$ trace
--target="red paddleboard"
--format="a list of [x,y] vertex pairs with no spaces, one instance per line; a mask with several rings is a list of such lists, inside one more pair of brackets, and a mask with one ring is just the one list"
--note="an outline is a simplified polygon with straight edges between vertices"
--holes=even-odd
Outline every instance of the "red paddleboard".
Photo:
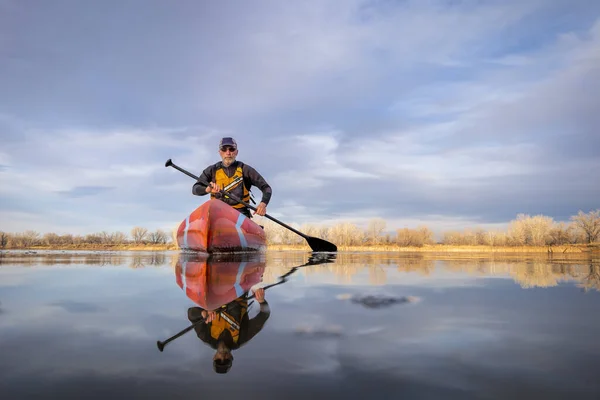
[[261,252],[266,250],[266,234],[260,226],[232,207],[220,200],[211,199],[200,206],[181,222],[177,232],[177,243],[180,249],[208,253]]

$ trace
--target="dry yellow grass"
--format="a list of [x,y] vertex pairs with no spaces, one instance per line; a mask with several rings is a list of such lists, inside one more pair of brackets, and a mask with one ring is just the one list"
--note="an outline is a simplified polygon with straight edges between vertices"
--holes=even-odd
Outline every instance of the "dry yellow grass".
[[[436,244],[434,245],[425,245],[421,247],[402,247],[395,245],[347,246],[338,246],[338,252],[395,252],[418,253],[507,253],[514,254],[518,253],[529,254],[535,253],[540,254],[590,254],[600,254],[600,244],[581,245],[541,246],[488,246],[450,245]],[[158,251],[179,250],[176,244],[152,244],[145,245],[141,244],[119,245],[89,245],[81,244],[68,246],[37,246],[25,249],[30,250],[86,250],[119,251]],[[312,251],[306,243],[301,245],[270,245],[266,248],[271,251]]]
[[[382,252],[419,252],[448,253],[583,253],[593,251],[600,251],[600,245],[575,245],[553,246],[486,246],[482,245],[476,246],[460,245],[462,246],[436,244],[434,245],[425,245],[421,247],[402,247],[395,245],[352,246],[338,246],[338,251],[363,252],[371,252],[375,251]],[[310,250],[309,246],[305,245],[292,246],[288,245],[269,245],[268,250],[279,250],[283,251],[288,250]]]

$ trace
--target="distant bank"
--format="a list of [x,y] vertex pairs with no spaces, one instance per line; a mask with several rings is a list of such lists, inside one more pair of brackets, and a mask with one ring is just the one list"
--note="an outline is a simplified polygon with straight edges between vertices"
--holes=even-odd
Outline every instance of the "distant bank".
[[[359,246],[338,246],[338,250],[342,252],[408,252],[431,253],[514,253],[582,254],[600,254],[600,242],[591,244],[582,244],[547,246],[499,246],[477,245],[449,245],[439,244],[415,246],[381,245]],[[167,251],[178,250],[177,245],[171,243],[167,244],[129,244],[113,245],[85,244],[54,246],[36,246],[13,248],[4,248],[3,251],[18,250],[31,250],[35,251],[56,250],[85,250],[108,251]],[[268,245],[266,250],[277,251],[311,251],[307,245]]]

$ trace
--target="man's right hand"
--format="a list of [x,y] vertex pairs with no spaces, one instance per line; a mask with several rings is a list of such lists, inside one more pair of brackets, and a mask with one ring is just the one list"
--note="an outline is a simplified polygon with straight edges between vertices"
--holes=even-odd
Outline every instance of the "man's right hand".
[[214,182],[210,182],[210,183],[206,188],[206,193],[219,193],[222,189],[219,185]]

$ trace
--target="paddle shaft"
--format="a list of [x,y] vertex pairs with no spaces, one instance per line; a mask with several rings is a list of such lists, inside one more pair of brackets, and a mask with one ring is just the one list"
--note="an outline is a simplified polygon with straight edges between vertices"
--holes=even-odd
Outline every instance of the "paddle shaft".
[[[275,283],[270,284],[263,287],[264,290],[268,289],[286,282],[287,281],[287,277],[291,275],[298,270],[298,268],[308,265],[308,263],[297,267],[294,267],[289,271],[285,274],[279,277],[279,281]],[[254,292],[251,296],[247,297],[247,299],[252,299],[256,297],[256,296]]]
[[[166,163],[165,166],[170,166],[191,177],[198,181],[200,183],[206,186],[209,186],[209,183],[203,180],[199,177],[187,171],[173,163],[170,158]],[[297,234],[308,240],[309,236],[306,235],[299,231],[267,214],[263,216],[292,231]],[[236,196],[223,190],[219,190],[221,194],[234,200],[255,211],[256,211],[256,208],[240,199]]]
[[158,349],[162,352],[167,344],[172,341],[183,335],[191,330],[199,323],[203,321],[204,320],[199,320],[188,327],[184,329],[175,335],[172,336],[164,341],[157,341],[157,345]]

